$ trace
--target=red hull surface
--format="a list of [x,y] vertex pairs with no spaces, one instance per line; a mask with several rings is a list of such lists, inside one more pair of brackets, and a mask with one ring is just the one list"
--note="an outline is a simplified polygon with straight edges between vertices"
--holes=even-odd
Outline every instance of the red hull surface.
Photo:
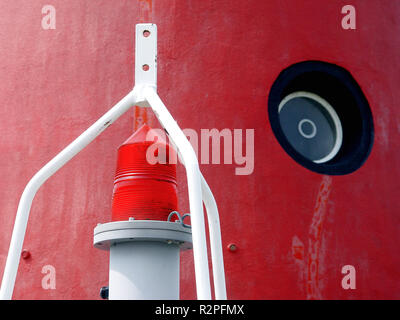
[[[158,92],[181,127],[193,129],[200,135],[201,129],[254,129],[254,169],[250,174],[236,175],[237,164],[201,164],[201,169],[215,195],[220,210],[228,299],[398,299],[400,295],[400,257],[398,253],[400,220],[398,196],[400,189],[400,152],[397,147],[400,131],[399,92],[400,2],[388,0],[351,0],[357,15],[357,29],[348,31],[341,27],[343,1],[298,0],[236,1],[159,0],[115,1],[52,0],[50,4],[56,9],[56,29],[42,29],[43,1],[3,0],[0,4],[0,78],[1,126],[0,191],[0,270],[4,269],[18,201],[26,184],[34,173],[132,89],[134,81],[134,32],[136,23],[151,22],[158,25]],[[93,248],[93,229],[96,224],[111,221],[111,201],[118,146],[145,122],[154,128],[158,124],[150,111],[136,107],[114,124],[46,183],[39,191],[33,203],[24,246],[31,256],[21,259],[13,299],[99,299],[99,289],[108,283],[108,253]],[[283,150],[272,132],[268,117],[268,97],[271,86],[282,70],[295,63],[308,60],[318,60],[336,64],[348,70],[359,84],[370,104],[375,127],[375,140],[370,156],[360,169],[348,175],[332,176],[318,174],[299,165]],[[196,299],[192,251],[186,251],[181,256],[181,299]],[[184,171],[181,165],[178,170],[179,208],[185,214],[188,210],[187,193]],[[352,264],[356,273],[356,289],[342,289],[342,267]],[[51,265],[56,273],[56,288],[43,286],[45,267]],[[236,252],[226,249],[231,242],[237,245]]]

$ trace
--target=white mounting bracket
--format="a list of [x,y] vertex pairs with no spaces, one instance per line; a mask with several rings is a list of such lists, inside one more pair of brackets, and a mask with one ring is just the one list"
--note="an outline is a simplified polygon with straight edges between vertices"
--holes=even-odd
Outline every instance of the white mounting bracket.
[[26,186],[20,200],[18,208],[0,291],[0,299],[11,299],[13,291],[32,202],[42,184],[96,138],[101,133],[133,106],[137,105],[151,107],[161,124],[167,132],[179,155],[186,169],[189,197],[192,231],[193,250],[197,295],[197,299],[211,299],[211,291],[208,264],[208,260],[203,209],[203,202],[206,209],[209,227],[210,243],[215,293],[215,299],[226,299],[226,289],[219,216],[215,198],[200,171],[197,157],[190,143],[157,94],[157,29],[155,24],[138,24],[136,30],[135,87],[119,102],[35,174]]
[[135,59],[135,86],[149,86],[157,88],[157,26],[154,24],[137,24],[136,27]]

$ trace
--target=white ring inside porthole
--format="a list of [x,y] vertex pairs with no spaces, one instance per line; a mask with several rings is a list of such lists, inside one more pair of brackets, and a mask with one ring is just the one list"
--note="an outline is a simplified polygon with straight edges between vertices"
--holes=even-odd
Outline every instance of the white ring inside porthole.
[[343,140],[343,132],[341,122],[334,108],[324,99],[318,95],[310,92],[299,91],[290,94],[283,99],[279,105],[278,110],[281,128],[287,139],[294,149],[302,155],[315,163],[325,163],[334,158],[340,150]]
[[[298,126],[298,130],[301,135],[305,138],[310,139],[314,138],[317,133],[317,129],[315,123],[309,119],[303,119],[299,121]],[[311,127],[311,131],[310,133],[306,133],[304,130],[304,126],[305,124]]]

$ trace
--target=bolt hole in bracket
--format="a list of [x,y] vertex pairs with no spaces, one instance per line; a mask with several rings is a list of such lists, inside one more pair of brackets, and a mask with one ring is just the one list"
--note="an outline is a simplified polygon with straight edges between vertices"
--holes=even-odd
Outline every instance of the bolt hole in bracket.
[[[8,300],[12,297],[31,207],[34,198],[38,190],[48,179],[94,140],[99,135],[135,105],[151,108],[169,136],[172,143],[176,148],[186,170],[188,186],[191,221],[191,230],[176,223],[164,222],[185,229],[186,233],[192,233],[192,240],[196,283],[197,299],[211,299],[211,291],[203,209],[203,203],[206,210],[208,222],[215,295],[216,299],[222,300],[227,298],[226,290],[219,217],[217,205],[213,195],[206,181],[200,172],[197,158],[190,143],[160,98],[157,93],[157,28],[155,24],[137,24],[136,29],[135,66],[135,86],[131,91],[70,144],[66,147],[37,172],[25,187],[19,203],[0,290],[0,300]],[[149,70],[143,70],[143,65],[149,65]],[[128,223],[137,225],[138,221],[129,221]],[[102,227],[98,225],[97,230]]]

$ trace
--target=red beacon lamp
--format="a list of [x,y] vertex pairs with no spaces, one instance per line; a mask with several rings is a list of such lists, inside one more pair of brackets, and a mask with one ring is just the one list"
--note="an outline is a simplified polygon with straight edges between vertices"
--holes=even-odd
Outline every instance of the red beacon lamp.
[[[110,251],[109,288],[109,299],[113,300],[130,299],[179,299],[179,272],[180,250],[191,248],[191,228],[184,224],[177,210],[176,162],[170,161],[170,155],[175,155],[175,151],[156,132],[145,124],[119,147],[116,173],[115,177],[112,204],[112,222],[98,225],[94,230],[94,244],[97,248]],[[153,155],[166,161],[152,161],[148,158]],[[170,221],[173,217],[177,221]],[[160,158],[160,152],[164,153]]]

